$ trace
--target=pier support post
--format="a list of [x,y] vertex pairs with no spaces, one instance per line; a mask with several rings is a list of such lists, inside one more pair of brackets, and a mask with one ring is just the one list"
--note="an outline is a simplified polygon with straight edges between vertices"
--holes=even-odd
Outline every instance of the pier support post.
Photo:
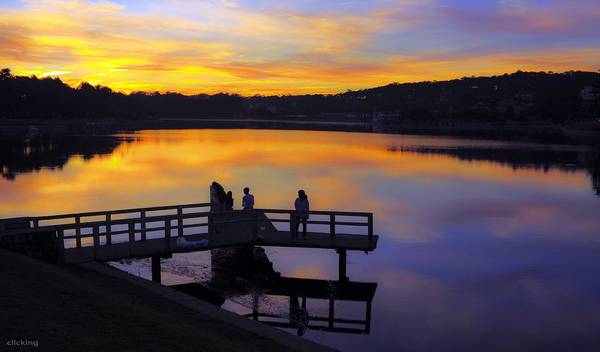
[[329,299],[329,303],[328,322],[328,326],[331,330],[334,326],[334,319],[335,313],[334,309],[335,301],[333,297],[330,297]]
[[160,260],[160,256],[152,256],[152,281],[159,283],[161,282],[161,277]]
[[372,302],[370,301],[368,301],[366,307],[365,330],[368,335],[370,333],[371,323],[372,306]]
[[339,281],[347,281],[348,279],[346,271],[347,255],[347,251],[344,249],[338,249],[337,251],[339,255]]

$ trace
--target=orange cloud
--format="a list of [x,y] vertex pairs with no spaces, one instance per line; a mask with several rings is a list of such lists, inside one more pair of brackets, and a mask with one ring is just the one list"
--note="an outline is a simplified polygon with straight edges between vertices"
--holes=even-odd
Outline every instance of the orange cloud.
[[[331,93],[404,81],[439,80],[475,74],[495,74],[517,70],[544,70],[597,69],[600,49],[592,47],[519,50],[505,48],[499,53],[475,53],[453,54],[445,48],[435,52],[379,43],[379,36],[390,35],[403,40],[410,40],[412,26],[422,25],[428,15],[412,15],[403,8],[417,4],[405,0],[387,8],[374,8],[365,13],[339,12],[304,12],[284,8],[260,10],[243,8],[232,2],[177,2],[182,11],[164,14],[160,8],[143,12],[129,12],[125,6],[110,2],[68,1],[47,1],[28,1],[26,7],[1,10],[0,15],[0,62],[17,74],[56,75],[73,86],[82,81],[105,85],[120,91],[177,91],[189,94],[227,92],[246,94]],[[527,11],[527,23],[535,27],[562,26],[551,21],[555,16],[535,17]],[[196,19],[186,13],[199,14]]]

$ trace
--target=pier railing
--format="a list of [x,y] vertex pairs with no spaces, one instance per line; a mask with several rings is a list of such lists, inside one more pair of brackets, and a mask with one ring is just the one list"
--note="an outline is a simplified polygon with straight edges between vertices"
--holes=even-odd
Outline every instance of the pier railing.
[[[75,240],[75,248],[82,248],[82,240],[93,238],[93,246],[100,246],[100,238],[105,239],[105,245],[111,245],[115,236],[128,235],[127,242],[135,242],[138,234],[141,241],[146,240],[148,233],[157,232],[163,232],[165,238],[171,237],[173,230],[177,230],[177,235],[182,235],[185,228],[208,226],[208,219],[210,212],[210,203],[195,203],[182,205],[100,211],[43,216],[28,218],[33,228],[38,229],[52,228],[57,230],[59,242],[64,245],[64,240]],[[184,223],[189,219],[196,219],[202,222]]]
[[[257,232],[262,223],[285,223],[289,224],[289,232],[297,236],[297,225],[304,213],[300,213],[294,210],[282,209],[265,209],[261,208],[252,210],[244,210],[213,212],[217,219],[213,220],[213,224],[224,223],[247,222],[253,222]],[[307,225],[319,225],[327,227],[327,231],[317,231],[317,233],[329,234],[332,238],[336,236],[338,226],[344,226],[348,228],[364,228],[361,234],[373,238],[373,214],[365,212],[325,211],[316,210],[308,213]],[[318,220],[310,219],[310,216],[317,216],[325,219]],[[233,218],[227,218],[227,214],[240,214]],[[223,215],[224,220],[217,220],[219,215]],[[258,214],[263,214],[266,216],[259,219]]]
[[31,217],[27,218],[31,223],[33,228],[53,226],[75,223],[86,223],[85,219],[103,217],[109,222],[112,216],[119,215],[131,218],[139,217],[143,219],[146,213],[161,211],[163,212],[174,211],[178,214],[184,210],[182,209],[197,208],[203,208],[210,209],[210,203],[195,203],[193,204],[188,204],[168,206],[163,206],[140,208],[120,209],[116,210],[73,213],[54,215]]
[[[218,229],[226,224],[236,224],[245,223],[242,229],[251,229],[255,234],[266,231],[288,232],[287,224],[283,230],[277,229],[276,224],[280,223],[289,224],[289,233],[293,236],[297,236],[296,229],[301,214],[293,210],[283,209],[265,209],[222,211],[210,211],[210,203],[198,203],[192,204],[87,212],[22,218],[30,223],[29,229],[23,228],[15,231],[24,233],[33,229],[35,232],[56,231],[59,246],[59,250],[87,247],[97,248],[118,243],[128,243],[132,250],[136,243],[142,243],[148,239],[164,239],[167,251],[172,237],[178,236],[199,235],[208,236],[211,242],[213,237],[222,234]],[[314,228],[309,233],[330,236],[334,241],[337,234],[352,234],[368,236],[369,241],[373,239],[373,213],[336,211],[310,211],[307,223]],[[314,231],[315,224],[319,229]],[[224,243],[222,238],[219,243]]]

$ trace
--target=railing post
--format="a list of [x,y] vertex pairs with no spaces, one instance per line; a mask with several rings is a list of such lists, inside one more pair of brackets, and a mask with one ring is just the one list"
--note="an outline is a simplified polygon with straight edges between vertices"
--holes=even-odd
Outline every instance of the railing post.
[[165,220],[165,236],[166,248],[167,250],[170,249],[170,245],[171,229],[171,219],[167,219],[169,220]]
[[160,260],[160,256],[152,256],[151,263],[152,281],[159,283],[161,282],[161,275]]
[[129,244],[130,255],[132,254],[134,245],[135,245],[135,225],[133,221],[132,221],[128,223]]
[[99,226],[95,225],[97,226],[93,226],[93,237],[94,255],[94,259],[96,259],[97,251],[100,245],[99,234]]
[[181,206],[177,207],[178,225],[178,236],[183,236],[183,220],[182,215],[183,217],[183,211]]
[[330,214],[330,237],[332,237],[332,239],[335,235],[335,216],[334,214]]
[[140,213],[140,217],[141,225],[140,224],[141,230],[141,240],[144,241],[146,240],[146,220],[145,222],[146,213],[143,209]]
[[373,215],[374,214],[370,213],[367,218],[368,218],[368,236],[369,240],[372,240],[373,234]]
[[296,217],[295,211],[291,211],[290,214],[290,232],[293,236],[297,236]]
[[34,228],[38,228],[39,226],[39,220],[37,219],[33,219],[33,226]]
[[107,213],[106,216],[106,245],[111,245],[112,243],[112,226],[111,222],[112,222],[110,213]]
[[370,301],[368,301],[366,307],[366,312],[365,329],[367,334],[371,333],[370,332],[371,324],[372,306],[372,302]]
[[258,238],[259,227],[258,222],[258,215],[256,211],[254,209],[253,212],[253,239],[255,242]]
[[328,326],[329,328],[333,328],[334,326],[334,305],[335,303],[333,295],[329,298],[329,307],[328,322]]
[[347,281],[348,279],[347,274],[347,270],[346,266],[347,262],[347,251],[344,249],[338,249],[337,251],[339,255],[339,268],[338,279],[340,281]]
[[76,230],[76,246],[77,248],[81,248],[81,237],[80,220],[80,216],[76,216],[75,218]]
[[93,239],[94,247],[98,247],[100,245],[99,232],[99,226],[95,225],[97,226],[93,226]]
[[59,256],[61,261],[64,262],[64,253],[65,249],[64,242],[64,229],[62,228],[58,228],[58,246]]

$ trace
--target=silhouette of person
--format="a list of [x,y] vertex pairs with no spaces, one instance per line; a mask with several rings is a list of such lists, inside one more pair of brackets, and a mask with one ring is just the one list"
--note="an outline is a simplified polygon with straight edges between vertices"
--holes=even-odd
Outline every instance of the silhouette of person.
[[306,307],[306,299],[304,296],[302,299],[302,306],[300,307],[298,296],[292,294],[289,301],[289,319],[291,324],[297,327],[297,335],[302,337],[307,329],[308,321],[308,313]]
[[304,190],[298,190],[298,197],[295,201],[294,206],[295,204],[296,216],[296,234],[298,233],[300,222],[302,222],[303,226],[303,236],[306,236],[307,226],[307,220],[309,216],[309,203],[308,198]]
[[250,191],[249,187],[245,187],[243,190],[244,195],[242,201],[242,208],[245,210],[250,210],[254,209],[254,204],[255,202],[254,197],[251,193],[250,195]]
[[233,196],[232,195],[232,191],[228,191],[226,195],[226,199],[225,208],[226,210],[231,211],[233,210],[234,202]]
[[224,210],[227,198],[226,194],[223,187],[217,182],[213,181],[211,185],[211,192],[213,192],[214,199],[211,199],[211,203],[213,202],[217,203],[214,205],[217,205],[215,210]]

